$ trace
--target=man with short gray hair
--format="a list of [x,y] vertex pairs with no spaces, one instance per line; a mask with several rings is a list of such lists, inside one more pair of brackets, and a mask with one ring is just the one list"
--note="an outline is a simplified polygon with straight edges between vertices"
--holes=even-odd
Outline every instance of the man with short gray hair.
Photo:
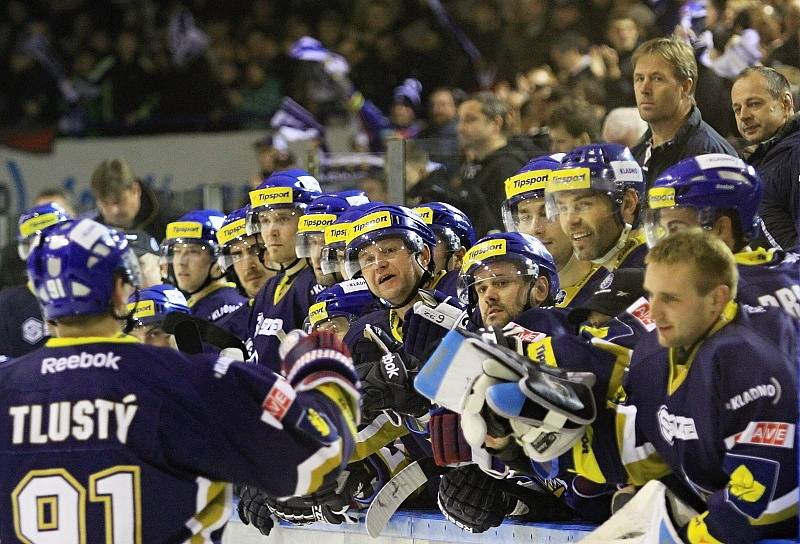
[[747,158],[747,162],[756,168],[764,182],[764,190],[759,212],[763,222],[763,230],[769,244],[788,249],[797,246],[800,229],[800,119],[795,114],[792,94],[788,80],[780,73],[771,68],[759,66],[745,69],[736,79],[731,90],[731,102],[739,131],[748,144],[756,146],[752,154]]

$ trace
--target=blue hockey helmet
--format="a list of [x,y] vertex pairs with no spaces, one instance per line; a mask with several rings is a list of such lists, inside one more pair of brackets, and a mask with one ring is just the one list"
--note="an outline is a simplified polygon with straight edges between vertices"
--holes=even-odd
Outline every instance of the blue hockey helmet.
[[207,249],[212,257],[217,257],[219,246],[217,239],[217,232],[223,224],[226,215],[222,212],[217,210],[195,210],[187,213],[174,222],[167,224],[166,235],[161,244],[161,256],[166,258],[171,262],[174,247],[178,244],[195,244]]
[[376,306],[378,301],[369,290],[365,281],[359,278],[338,283],[326,289],[317,295],[315,304],[310,306],[308,317],[309,323],[312,328],[317,328],[323,323],[337,317],[344,317],[349,321],[353,321],[361,316],[372,306]]
[[[545,197],[548,217],[554,218],[564,211],[557,201],[558,195],[566,192],[587,191],[606,195],[611,201],[614,216],[622,225],[621,209],[625,192],[632,188],[639,196],[636,216],[644,198],[645,184],[643,172],[628,148],[624,145],[612,143],[601,143],[581,146],[574,149],[564,155],[559,168],[551,173],[550,178],[545,189]],[[633,227],[638,223],[638,216],[633,221]]]
[[159,284],[142,289],[136,294],[130,297],[128,303],[128,309],[136,326],[160,324],[168,313],[172,312],[191,313],[187,302],[182,292],[172,284]]
[[362,216],[370,209],[384,204],[380,202],[371,202],[364,204],[355,205],[343,212],[329,225],[324,228],[324,244],[321,255],[321,269],[324,274],[332,274],[343,280],[344,276],[344,256],[347,232],[351,223]]
[[348,190],[334,193],[323,193],[309,204],[305,211],[305,215],[299,219],[296,237],[296,255],[301,258],[309,258],[316,252],[317,256],[324,244],[324,236],[325,228],[333,224],[339,216],[351,207],[368,203],[369,200],[364,192],[359,190]]
[[660,174],[648,191],[648,207],[644,215],[645,232],[648,246],[652,247],[661,239],[680,228],[698,225],[710,230],[719,216],[719,212],[725,210],[731,211],[737,219],[741,234],[747,241],[758,234],[760,222],[757,212],[761,200],[763,185],[761,178],[754,168],[737,158],[724,154],[706,154],[685,159],[670,167]]
[[467,215],[459,209],[447,203],[435,201],[421,204],[412,210],[417,212],[440,240],[444,241],[447,246],[448,251],[453,252],[457,251],[462,247],[469,249],[476,241],[476,236],[473,225]]
[[[242,259],[252,257],[261,262],[265,249],[260,234],[248,235],[246,227],[246,218],[250,208],[249,204],[227,214],[221,226],[217,232],[216,237],[219,248],[218,265],[224,271],[230,269],[234,263]],[[232,251],[234,246],[239,249]]]
[[518,207],[520,202],[531,199],[544,201],[546,185],[552,171],[560,168],[560,162],[564,156],[564,152],[533,158],[514,175],[505,180],[505,199],[501,206],[501,210],[503,221],[506,231],[511,232],[517,232],[521,230],[520,225],[525,225],[532,222],[533,218],[520,217]]
[[[465,254],[457,289],[461,302],[474,307],[477,303],[476,283],[492,277],[497,277],[497,273],[493,268],[493,264],[509,262],[513,264],[516,270],[513,275],[531,280],[538,278],[543,271],[549,279],[549,302],[554,305],[561,297],[557,269],[552,256],[542,243],[532,236],[523,233],[513,232],[492,234],[481,239]],[[481,278],[476,280],[476,275],[482,272],[487,273]]]
[[35,239],[46,229],[53,225],[73,219],[61,206],[56,203],[47,203],[35,206],[23,212],[18,221],[18,252],[19,256],[22,260],[26,260],[31,246],[35,243]]
[[322,194],[318,180],[307,171],[300,169],[290,169],[273,173],[254,190],[249,192],[251,209],[247,217],[247,234],[255,234],[261,231],[259,216],[261,213],[277,209],[290,209],[301,216],[313,200]]
[[68,221],[56,224],[44,231],[36,244],[32,246],[28,260],[28,274],[46,320],[55,320],[71,316],[96,315],[114,311],[111,299],[115,277],[120,277],[135,288],[140,285],[141,277],[138,262],[125,237],[90,219]]
[[351,223],[346,234],[345,267],[347,279],[357,277],[365,267],[372,266],[377,263],[376,259],[368,260],[362,256],[365,249],[386,238],[400,238],[411,253],[417,257],[426,245],[431,253],[431,258],[426,271],[430,275],[434,266],[432,257],[436,242],[436,236],[419,215],[412,210],[403,206],[387,204],[383,204],[370,209],[363,215]]

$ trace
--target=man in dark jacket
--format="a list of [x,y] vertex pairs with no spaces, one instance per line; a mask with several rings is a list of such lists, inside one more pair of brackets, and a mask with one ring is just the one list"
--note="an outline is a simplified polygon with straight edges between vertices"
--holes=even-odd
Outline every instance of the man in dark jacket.
[[657,38],[641,44],[633,54],[634,74],[634,89],[637,105],[641,118],[647,122],[649,128],[640,142],[632,151],[636,159],[646,172],[646,179],[648,188],[663,170],[687,157],[709,153],[722,153],[737,156],[735,150],[725,139],[703,120],[694,100],[694,93],[698,77],[698,71],[694,53],[690,45],[676,38]]
[[506,114],[506,108],[503,102],[490,92],[481,92],[471,96],[460,105],[458,111],[458,137],[463,149],[470,159],[470,163],[465,166],[462,176],[462,188],[472,193],[474,209],[464,210],[473,221],[476,233],[482,236],[489,230],[502,230],[501,207],[504,197],[504,181],[518,171],[530,158],[522,148],[509,143],[504,131]]
[[761,245],[770,244],[789,249],[797,245],[800,228],[800,119],[795,115],[792,95],[789,83],[785,77],[774,69],[759,66],[745,69],[736,79],[731,92],[731,100],[739,131],[748,144],[757,146],[746,161],[754,166],[764,181],[764,191],[759,211],[762,220],[765,240],[760,240]]
[[134,174],[129,164],[121,159],[104,160],[94,171],[91,178],[91,189],[96,200],[99,213],[95,219],[103,224],[125,230],[143,230],[160,242],[164,237],[167,224],[175,220],[180,214],[169,209],[164,198],[159,199],[154,191],[141,182]]

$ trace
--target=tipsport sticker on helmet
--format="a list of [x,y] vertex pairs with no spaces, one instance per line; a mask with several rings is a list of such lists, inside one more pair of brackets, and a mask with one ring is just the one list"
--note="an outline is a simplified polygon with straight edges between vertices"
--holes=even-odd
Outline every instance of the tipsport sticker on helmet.
[[555,171],[551,173],[550,178],[546,186],[546,192],[552,192],[578,190],[587,189],[591,189],[591,174],[589,168],[580,167]]
[[327,302],[320,302],[314,304],[310,306],[308,315],[309,321],[312,325],[316,324],[328,318],[327,306]]
[[298,232],[324,232],[326,227],[332,224],[336,220],[337,216],[332,214],[312,214],[300,217],[298,225]]
[[392,226],[391,215],[390,211],[382,211],[369,214],[357,220],[351,224],[346,237],[346,243],[348,244],[361,235],[378,230],[384,229]]
[[336,224],[325,227],[324,234],[324,244],[328,245],[341,242],[345,242],[350,225],[350,223],[339,223],[341,224]]
[[128,303],[127,308],[128,312],[133,311],[132,317],[135,319],[139,319],[147,317],[151,317],[156,315],[156,311],[154,301],[150,300],[146,300],[135,303]]
[[611,161],[610,165],[614,173],[615,180],[621,182],[642,182],[644,179],[642,170],[638,163],[634,161]]
[[433,210],[428,207],[416,207],[411,210],[418,214],[427,225],[433,225]]
[[549,180],[552,170],[535,170],[526,172],[510,177],[505,180],[505,195],[507,199],[521,194],[539,190],[544,190]]
[[656,209],[676,206],[676,196],[675,189],[671,187],[656,187],[650,189],[648,192],[648,205],[650,209]]
[[202,238],[202,224],[198,222],[186,221],[171,222],[167,225],[166,234],[166,238],[170,239],[177,238]]
[[475,245],[467,251],[464,258],[462,268],[462,273],[466,273],[471,266],[488,258],[507,254],[506,243],[506,239],[498,239],[485,241]]
[[59,222],[59,215],[55,213],[45,213],[24,221],[19,227],[19,229],[21,236],[26,238],[31,235]]
[[254,190],[249,193],[251,208],[284,204],[293,204],[293,195],[292,188],[288,187],[269,187],[262,189]]
[[743,169],[747,167],[741,159],[725,154],[714,153],[696,156],[695,160],[701,169],[707,169],[725,167],[737,169]]
[[245,219],[239,219],[224,226],[217,231],[217,240],[220,245],[225,245],[234,239],[242,237],[246,235],[246,223]]

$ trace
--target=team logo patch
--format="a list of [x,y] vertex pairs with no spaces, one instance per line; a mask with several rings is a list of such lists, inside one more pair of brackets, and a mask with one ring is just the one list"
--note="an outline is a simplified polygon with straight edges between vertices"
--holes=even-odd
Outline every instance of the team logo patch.
[[782,422],[771,422],[755,421],[748,424],[744,431],[730,436],[725,439],[725,445],[727,449],[731,449],[737,444],[748,444],[791,449],[794,445],[795,425],[790,423]]
[[609,273],[603,280],[600,285],[599,289],[603,290],[605,289],[609,289],[613,281],[614,275],[613,273]]
[[278,379],[273,385],[262,403],[262,408],[279,422],[282,421],[294,401],[296,394],[292,387],[284,379]]
[[35,344],[41,340],[45,335],[45,329],[42,321],[34,317],[30,317],[23,322],[21,327],[22,331],[22,336],[25,341],[30,344]]
[[686,441],[699,439],[693,418],[675,415],[670,413],[665,405],[661,405],[657,413],[657,418],[660,432],[665,441],[671,445],[673,444],[675,439],[684,440]]

